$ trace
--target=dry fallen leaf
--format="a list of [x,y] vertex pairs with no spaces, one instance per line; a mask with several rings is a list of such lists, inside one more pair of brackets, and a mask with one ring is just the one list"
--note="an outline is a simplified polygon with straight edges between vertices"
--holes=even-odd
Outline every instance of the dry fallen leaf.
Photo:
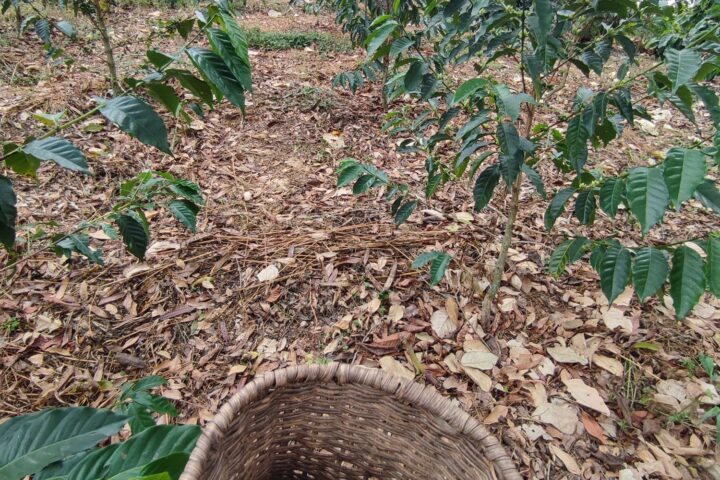
[[579,466],[573,457],[552,443],[548,445],[550,449],[555,456],[562,461],[566,468],[569,472],[575,475],[581,475],[582,472]]
[[464,353],[461,359],[461,364],[464,366],[481,370],[490,370],[494,367],[498,360],[498,356],[490,352],[472,351]]
[[258,281],[261,282],[272,281],[276,279],[279,275],[279,270],[275,265],[271,264],[260,271],[257,275]]
[[387,318],[390,323],[396,322],[402,319],[404,315],[405,310],[403,306],[398,304],[394,304],[390,306],[388,311]]
[[457,327],[450,317],[446,309],[442,308],[433,312],[430,321],[433,332],[440,338],[449,338],[457,331]]
[[610,411],[606,404],[596,389],[584,383],[583,379],[570,379],[565,381],[564,382],[565,386],[576,401],[582,405],[597,411],[608,416],[610,415]]
[[547,353],[556,361],[560,363],[579,363],[583,365],[587,365],[588,361],[584,356],[579,354],[576,350],[568,347],[564,347],[560,345],[555,346],[547,348]]
[[605,444],[607,441],[607,439],[603,429],[590,415],[583,411],[581,414],[581,420],[586,430],[590,436],[594,437],[601,444]]
[[624,368],[622,363],[616,359],[598,354],[595,354],[592,358],[592,363],[618,377],[623,377]]
[[380,358],[379,362],[382,370],[388,373],[405,379],[412,380],[415,378],[415,374],[405,367],[393,357],[388,355]]
[[483,420],[484,425],[491,425],[496,423],[502,418],[506,417],[509,411],[508,407],[504,405],[496,405],[487,416]]
[[536,408],[532,415],[532,417],[537,419],[543,423],[552,425],[561,432],[569,435],[575,433],[579,422],[575,410],[570,406],[566,404],[550,403],[546,403]]
[[465,373],[481,390],[485,392],[489,392],[492,388],[493,383],[492,378],[480,370],[474,368],[468,367],[462,367]]
[[607,311],[603,312],[603,321],[609,330],[614,330],[615,328],[619,328],[625,333],[632,334],[633,328],[632,320],[628,317],[624,316],[624,312],[619,309],[610,307]]

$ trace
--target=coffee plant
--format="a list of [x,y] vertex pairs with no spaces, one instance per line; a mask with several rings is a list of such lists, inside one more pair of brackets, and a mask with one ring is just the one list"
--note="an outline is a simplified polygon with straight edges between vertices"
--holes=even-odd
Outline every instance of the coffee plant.
[[[149,391],[167,383],[161,376],[150,376],[133,383],[122,385],[120,395],[113,410],[84,407],[52,408],[12,418],[0,425],[0,478],[8,480],[20,480],[30,476],[35,480],[118,480],[123,479],[146,480],[178,480],[200,434],[200,427],[187,425],[158,425],[152,414],[176,416],[175,406],[165,398]],[[130,436],[123,441],[116,441],[100,448],[98,444],[117,434],[126,424],[130,427]]]
[[[244,111],[246,92],[251,90],[251,73],[246,39],[226,2],[220,1],[203,10],[198,10],[194,18],[172,24],[186,42],[180,50],[171,55],[152,49],[147,50],[147,61],[141,77],[124,79],[123,94],[107,99],[97,98],[95,107],[65,122],[62,114],[53,115],[41,114],[34,116],[48,127],[48,132],[19,144],[4,143],[2,159],[4,170],[35,178],[42,162],[53,162],[61,167],[83,174],[92,174],[86,156],[70,141],[57,135],[61,132],[100,114],[121,130],[145,144],[151,146],[168,155],[173,155],[165,123],[148,101],[152,99],[164,107],[175,120],[188,123],[192,121],[191,113],[203,116],[203,105],[211,109],[224,98]],[[121,237],[129,252],[142,260],[149,243],[149,223],[144,212],[163,205],[179,222],[191,231],[195,231],[197,213],[204,203],[200,188],[192,182],[161,172],[145,172],[121,185],[119,198],[112,211],[100,218],[83,222],[69,234],[56,237],[53,244],[56,251],[69,257],[74,251],[96,263],[102,263],[101,251],[90,248],[90,238],[85,232],[91,228],[101,228],[111,239]],[[15,244],[17,216],[16,197],[10,178],[0,173],[0,242],[11,252]],[[183,86],[197,100],[187,101],[176,89]],[[208,38],[211,48],[193,46],[202,37]],[[79,9],[92,7],[90,3],[75,3]],[[191,64],[199,77],[190,68]]]
[[[651,229],[662,222],[668,208],[679,211],[693,198],[715,213],[720,212],[720,192],[709,175],[720,163],[720,110],[717,96],[708,80],[720,70],[720,2],[703,2],[688,11],[697,23],[681,41],[664,41],[667,32],[644,20],[667,12],[654,1],[516,0],[434,0],[422,2],[419,26],[412,26],[398,11],[399,2],[394,3],[392,11],[373,19],[364,42],[369,62],[390,55],[392,74],[385,86],[391,102],[405,95],[417,102],[388,113],[383,131],[403,137],[397,150],[424,156],[428,182],[423,196],[413,194],[406,185],[396,183],[374,167],[350,159],[339,165],[339,186],[352,184],[356,195],[383,186],[397,225],[406,221],[423,197],[428,200],[444,183],[468,177],[474,181],[473,194],[476,211],[484,209],[495,195],[507,196],[506,222],[496,266],[483,301],[483,322],[492,325],[492,303],[500,285],[520,204],[520,189],[527,179],[542,198],[550,198],[543,220],[549,232],[571,203],[575,222],[590,227],[600,215],[638,226],[645,244],[628,246],[615,236],[571,237],[559,244],[546,265],[551,275],[561,276],[569,265],[587,256],[600,278],[601,289],[610,304],[631,284],[641,302],[668,289],[678,318],[686,317],[706,290],[720,296],[720,231],[705,238],[690,237],[670,244],[647,240]],[[653,100],[660,105],[669,105],[697,126],[694,104],[701,102],[710,116],[713,131],[698,140],[672,146],[657,160],[649,157],[624,166],[624,170],[612,175],[603,160],[603,149],[639,118],[651,119],[642,102]],[[431,264],[431,283],[438,283],[451,259],[441,252],[431,252],[417,259],[415,265]],[[572,106],[563,112],[557,99],[569,95],[564,81],[570,68],[578,69],[588,80],[574,92]],[[665,47],[661,55],[652,62],[638,59],[636,39],[641,35],[650,43],[650,36]],[[520,80],[515,88],[500,82],[490,70],[498,60]],[[451,67],[470,63],[476,75],[457,86],[448,72]],[[542,177],[540,166],[550,162],[555,173]],[[569,187],[553,191],[545,186],[559,184],[571,178]],[[617,67],[612,66],[611,58],[621,60]]]

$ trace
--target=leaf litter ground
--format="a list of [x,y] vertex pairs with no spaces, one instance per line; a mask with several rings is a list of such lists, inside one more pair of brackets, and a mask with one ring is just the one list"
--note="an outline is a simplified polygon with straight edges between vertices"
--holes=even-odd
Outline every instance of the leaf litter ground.
[[[56,405],[111,406],[121,383],[153,373],[169,378],[164,394],[178,403],[182,422],[204,424],[238,388],[258,374],[294,364],[339,361],[375,367],[430,385],[478,416],[500,437],[527,478],[718,478],[714,424],[699,422],[699,415],[720,402],[702,368],[686,361],[703,352],[718,361],[720,303],[708,296],[684,322],[674,321],[672,305],[654,299],[641,306],[628,290],[609,309],[590,266],[580,263],[556,281],[544,272],[545,261],[562,237],[587,232],[566,214],[549,234],[543,228],[544,202],[525,184],[515,242],[497,302],[499,319],[497,331],[476,329],[482,295],[497,254],[505,217],[502,195],[481,213],[474,213],[467,184],[448,185],[401,228],[395,228],[380,196],[354,198],[349,189],[335,189],[335,167],[346,156],[368,161],[422,191],[425,159],[394,153],[394,141],[380,132],[383,114],[377,84],[364,87],[356,95],[329,88],[333,75],[357,66],[363,52],[308,49],[252,52],[254,87],[246,118],[227,104],[173,133],[175,158],[161,155],[103,124],[100,134],[77,129],[67,134],[88,153],[95,175],[87,177],[43,166],[36,181],[16,180],[26,258],[13,269],[2,267],[0,321],[7,325],[17,318],[20,327],[0,339],[0,416],[10,416]],[[66,231],[109,210],[120,183],[144,169],[166,170],[199,183],[208,197],[194,236],[181,229],[163,210],[151,215],[153,241],[145,263],[138,263],[117,243],[96,231],[93,245],[105,251],[106,267],[93,266],[80,259],[62,262],[31,237],[37,229]],[[76,59],[74,67],[48,67],[40,57],[41,45],[29,35],[17,40],[6,20],[0,36],[8,44],[0,50],[0,121],[3,139],[17,141],[40,131],[30,112],[85,111],[92,95],[105,95],[101,49],[92,42],[66,48]],[[595,154],[606,171],[647,163],[671,146],[707,132],[707,113],[698,109],[700,132],[675,112],[649,104],[655,120],[627,130],[610,149]],[[272,12],[256,6],[243,15],[242,26],[270,31],[326,31],[346,43],[329,15],[309,16],[278,3]],[[136,40],[148,35],[161,13],[143,9],[122,9],[114,33],[122,71],[133,71],[143,59],[144,46]],[[719,229],[717,218],[695,204],[652,231],[647,240],[669,242]],[[429,287],[427,272],[409,268],[416,255],[429,250],[446,250],[456,258],[440,286]],[[603,218],[593,233],[614,234],[629,242],[641,242],[636,226]],[[583,79],[572,73],[563,81],[568,100]],[[511,86],[520,82],[498,63],[497,76]],[[548,190],[562,188],[563,181],[544,170]],[[155,43],[167,52],[178,46],[174,39],[158,39]],[[459,81],[472,73],[462,69],[452,73]]]

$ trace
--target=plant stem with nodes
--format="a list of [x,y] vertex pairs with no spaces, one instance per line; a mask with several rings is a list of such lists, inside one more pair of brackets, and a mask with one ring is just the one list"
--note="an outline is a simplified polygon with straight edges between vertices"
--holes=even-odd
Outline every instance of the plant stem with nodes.
[[[523,177],[522,171],[519,171],[511,189],[512,191],[508,215],[497,261],[493,273],[491,283],[483,299],[481,314],[481,320],[483,328],[487,330],[494,328],[494,319],[492,313],[492,306],[500,286],[505,269],[509,250],[512,241],[514,225],[517,218],[519,207],[520,193]],[[532,128],[535,110],[532,106],[528,105],[526,115],[524,137],[529,138]],[[521,59],[524,55],[525,37],[526,32],[525,15],[524,9],[522,13],[521,44]],[[521,76],[524,94],[527,90],[525,75],[525,70],[521,64]]]
[[114,96],[119,95],[119,84],[116,64],[112,44],[105,20],[105,12],[99,0],[93,0],[93,4],[95,11],[95,15],[89,15],[89,18],[100,35],[106,59],[111,87]]

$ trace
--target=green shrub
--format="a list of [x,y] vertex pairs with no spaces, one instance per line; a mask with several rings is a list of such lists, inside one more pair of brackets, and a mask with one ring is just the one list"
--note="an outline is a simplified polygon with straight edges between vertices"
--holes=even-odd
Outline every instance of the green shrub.
[[273,32],[263,31],[257,28],[253,28],[246,32],[249,47],[257,49],[275,51],[295,49],[302,49],[313,46],[318,50],[322,52],[345,52],[352,50],[352,45],[348,40],[336,37],[326,32],[305,32],[299,31]]

